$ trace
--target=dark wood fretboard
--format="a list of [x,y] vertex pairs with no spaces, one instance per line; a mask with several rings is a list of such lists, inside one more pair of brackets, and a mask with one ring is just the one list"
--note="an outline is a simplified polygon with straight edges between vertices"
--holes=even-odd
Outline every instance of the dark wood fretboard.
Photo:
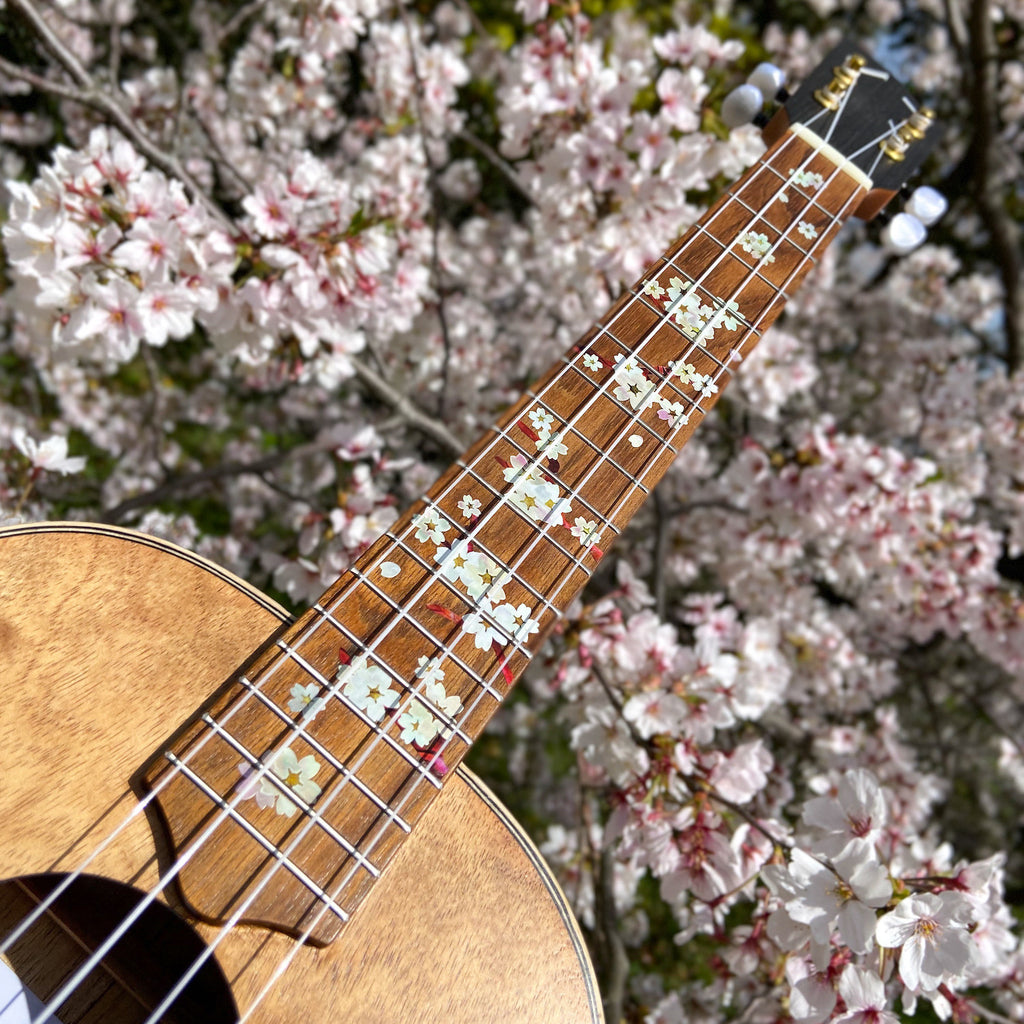
[[383,536],[308,611],[196,717],[147,772],[181,863],[180,881],[186,901],[204,917],[263,922],[323,944],[334,937],[490,719],[551,628],[721,393],[736,369],[868,190],[864,178],[843,167],[808,132],[787,130],[752,169],[633,286],[592,329]]

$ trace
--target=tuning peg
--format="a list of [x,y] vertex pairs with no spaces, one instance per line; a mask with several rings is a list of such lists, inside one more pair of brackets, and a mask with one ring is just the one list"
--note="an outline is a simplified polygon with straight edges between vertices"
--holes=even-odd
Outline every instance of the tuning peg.
[[896,255],[903,255],[908,253],[919,246],[925,239],[927,232],[925,225],[915,215],[908,213],[898,213],[886,224],[881,233],[881,239],[885,248]]
[[764,103],[764,97],[759,88],[750,84],[743,84],[733,89],[725,98],[722,103],[721,114],[722,121],[730,128],[735,128],[753,121],[755,117],[759,114]]
[[777,66],[766,62],[762,62],[756,66],[747,79],[747,84],[754,86],[761,92],[766,102],[779,99],[780,93],[784,93],[785,72]]
[[762,123],[761,110],[764,104],[786,95],[784,88],[785,74],[781,68],[763,61],[749,75],[746,83],[732,90],[723,101],[721,111],[722,120],[731,129],[751,122]]
[[911,194],[905,205],[905,211],[916,218],[926,227],[934,224],[944,215],[948,208],[948,202],[940,192],[930,186],[919,186]]

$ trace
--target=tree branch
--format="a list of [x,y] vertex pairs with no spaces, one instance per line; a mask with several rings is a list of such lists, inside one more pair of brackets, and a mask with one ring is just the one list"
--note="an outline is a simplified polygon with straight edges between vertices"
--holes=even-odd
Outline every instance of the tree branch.
[[[35,32],[46,49],[74,80],[79,88],[55,84],[49,79],[35,76],[34,86],[94,109],[121,131],[151,163],[172,177],[178,178],[195,201],[199,202],[226,231],[234,233],[235,227],[232,221],[207,194],[177,158],[163,151],[153,141],[135,122],[118,99],[101,89],[45,21],[31,0],[9,0],[11,6],[19,12]],[[23,80],[30,80],[21,73]]]
[[998,269],[1004,293],[1004,324],[1006,335],[1006,363],[1011,374],[1020,367],[1024,342],[1024,297],[1021,280],[1020,231],[1004,209],[994,173],[998,164],[996,107],[997,77],[996,49],[990,0],[972,0],[968,16],[968,38],[971,120],[975,128],[967,156],[971,159],[973,183],[979,214],[991,240],[993,260]]
[[104,513],[100,518],[101,522],[115,524],[119,522],[130,512],[153,505],[182,491],[187,491],[198,485],[235,476],[248,475],[260,476],[291,458],[299,458],[312,453],[329,451],[334,446],[320,441],[315,441],[286,450],[274,452],[252,462],[228,462],[192,472],[172,476],[156,487],[126,499]]
[[372,370],[365,364],[350,356],[349,358],[357,376],[366,385],[382,400],[393,408],[405,419],[408,424],[435,441],[448,453],[454,457],[462,453],[464,446],[448,429],[441,421],[430,417],[404,395],[399,392],[380,375]]

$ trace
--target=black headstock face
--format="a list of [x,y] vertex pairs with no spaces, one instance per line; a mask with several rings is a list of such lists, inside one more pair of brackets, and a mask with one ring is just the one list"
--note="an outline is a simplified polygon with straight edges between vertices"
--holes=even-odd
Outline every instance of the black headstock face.
[[830,52],[784,104],[789,123],[801,123],[837,150],[870,178],[874,190],[894,194],[913,176],[938,141],[941,131],[931,112],[914,101],[900,82],[885,68],[869,56],[863,46],[846,39]]

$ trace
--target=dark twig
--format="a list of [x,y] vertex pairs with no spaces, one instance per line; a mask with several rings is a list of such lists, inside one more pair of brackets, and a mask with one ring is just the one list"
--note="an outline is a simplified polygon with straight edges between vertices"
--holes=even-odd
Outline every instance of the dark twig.
[[367,365],[349,356],[350,361],[356,374],[375,394],[403,417],[409,425],[432,439],[451,455],[456,456],[462,453],[464,446],[448,429],[440,420],[430,417],[391,385],[379,374],[370,369]]
[[1004,293],[1003,301],[1006,338],[1006,360],[1008,371],[1012,373],[1020,367],[1024,340],[1024,285],[1021,280],[1020,229],[1003,208],[995,174],[999,164],[997,149],[997,119],[995,101],[998,86],[994,21],[990,0],[972,0],[968,16],[968,35],[971,120],[974,130],[967,157],[971,162],[973,183],[979,214],[991,240],[993,260],[998,269]]
[[243,475],[253,475],[260,476],[288,460],[300,458],[313,453],[328,451],[332,445],[317,441],[297,446],[291,449],[274,452],[252,462],[227,462],[200,470],[172,476],[156,487],[126,499],[100,516],[100,522],[116,524],[132,511],[154,505],[161,501],[202,484]]
[[428,176],[428,186],[431,198],[431,275],[437,299],[437,311],[444,351],[438,407],[440,411],[446,407],[449,384],[452,345],[445,305],[446,294],[442,280],[440,253],[440,221],[438,173],[430,153],[421,97],[425,93],[416,57],[415,43],[407,12],[404,6],[400,8],[409,54],[410,65],[415,85],[414,101],[416,108],[421,148]]
[[[193,199],[200,203],[225,230],[233,232],[234,226],[228,217],[207,194],[177,158],[160,149],[135,121],[117,99],[100,88],[46,22],[30,0],[9,0],[10,4],[20,13],[36,33],[44,47],[77,83],[77,89],[36,76],[33,84],[38,88],[94,109],[120,130],[153,165],[181,181]],[[26,74],[19,74],[22,79],[28,81]],[[11,66],[4,62],[4,70]]]
[[505,160],[487,143],[474,134],[464,128],[456,133],[455,137],[465,142],[484,156],[531,205],[536,205],[536,201],[528,188],[521,180],[513,167]]

